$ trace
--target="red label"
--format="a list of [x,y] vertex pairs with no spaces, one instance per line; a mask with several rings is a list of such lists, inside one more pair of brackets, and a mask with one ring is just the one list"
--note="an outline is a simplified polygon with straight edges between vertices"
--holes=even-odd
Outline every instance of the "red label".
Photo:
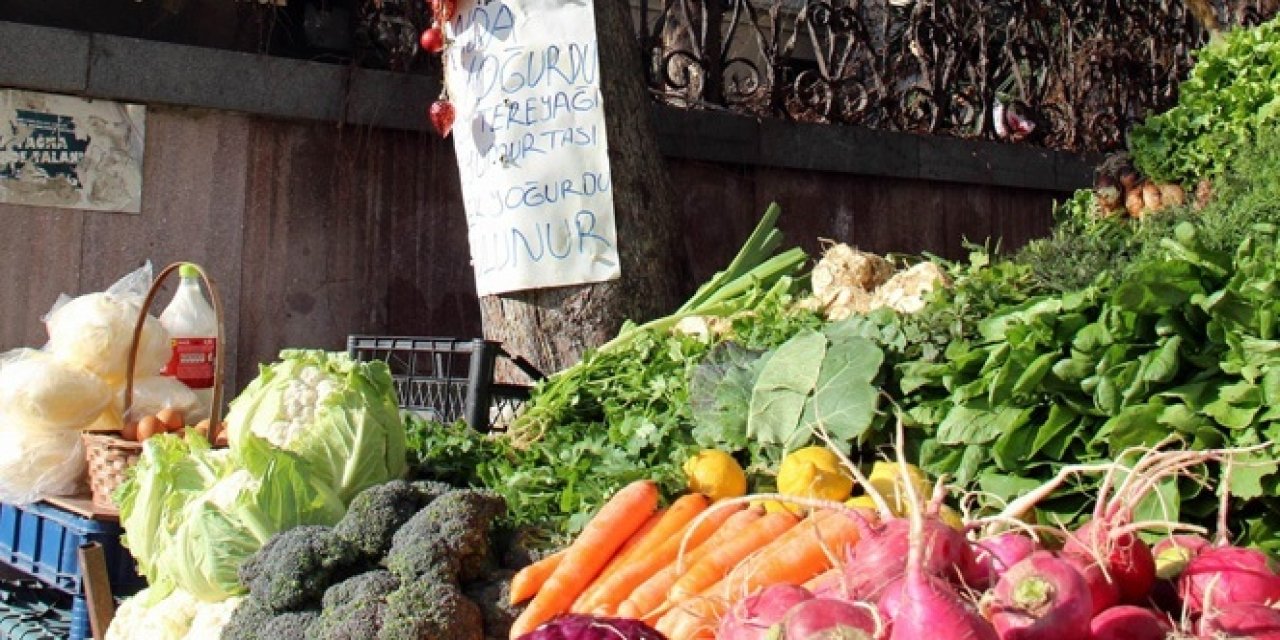
[[171,342],[172,354],[171,358],[162,371],[162,375],[174,377],[190,388],[195,389],[212,388],[214,381],[216,338],[172,338]]

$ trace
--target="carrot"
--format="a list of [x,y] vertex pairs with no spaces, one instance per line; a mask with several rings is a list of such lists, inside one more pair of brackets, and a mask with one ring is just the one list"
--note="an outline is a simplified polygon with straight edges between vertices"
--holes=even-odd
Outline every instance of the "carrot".
[[655,628],[672,640],[689,640],[702,637],[709,629],[713,629],[735,600],[766,586],[776,584],[801,584],[832,566],[827,550],[839,553],[845,545],[854,544],[858,538],[858,530],[851,519],[835,512],[822,511],[815,513],[758,548],[751,559],[741,562],[717,582],[694,596],[687,596],[657,621]]
[[678,528],[701,512],[708,504],[707,498],[699,494],[687,494],[674,501],[669,508],[650,518],[643,529],[629,540],[630,548],[619,552],[601,573],[571,606],[570,611],[576,613],[591,613],[597,604],[600,586],[621,568],[628,565],[637,557],[644,555],[655,545],[674,534]]
[[842,569],[838,567],[834,567],[814,577],[806,582],[802,585],[805,589],[811,592],[828,589],[834,587],[839,588],[843,580],[843,574]]
[[778,584],[800,585],[834,566],[830,553],[842,557],[846,548],[858,542],[859,530],[853,519],[843,514],[830,511],[815,512],[803,522],[762,548],[756,556],[734,568],[720,583],[705,591],[702,595],[717,596],[732,600],[766,586]]
[[661,508],[650,515],[639,529],[630,536],[609,561],[601,572],[598,580],[614,572],[620,564],[625,562],[640,544],[644,543],[651,530],[662,520],[666,513],[667,509]]
[[515,605],[534,596],[551,574],[558,566],[567,552],[566,548],[545,557],[525,567],[513,576],[510,588],[510,604]]
[[588,523],[570,546],[561,562],[511,627],[509,637],[513,640],[527,633],[557,615],[566,612],[573,602],[600,572],[629,536],[639,529],[656,508],[658,499],[658,486],[650,480],[640,480],[629,484],[614,495]]
[[676,580],[669,591],[668,599],[675,603],[698,594],[724,576],[747,556],[773,541],[797,524],[798,518],[787,510],[764,515],[742,531],[738,537],[711,551]]
[[670,640],[690,640],[701,638],[714,637],[714,633],[720,619],[728,610],[728,603],[722,600],[698,597],[694,597],[687,600],[669,611],[658,620],[654,628]]
[[[594,602],[596,605],[604,604],[615,608],[623,601],[642,583],[676,558],[686,534],[693,545],[700,544],[718,530],[731,515],[741,508],[720,508],[713,511],[691,531],[692,519],[672,535],[655,545],[638,554],[628,563],[601,584]],[[708,505],[704,497],[702,505]]]
[[740,534],[742,530],[761,517],[764,512],[755,508],[749,508],[733,513],[713,535],[700,545],[691,545],[681,562],[678,557],[660,571],[637,587],[624,602],[619,605],[617,614],[622,617],[641,619],[651,624],[657,620],[658,610],[666,598],[668,592],[679,576],[708,553]]

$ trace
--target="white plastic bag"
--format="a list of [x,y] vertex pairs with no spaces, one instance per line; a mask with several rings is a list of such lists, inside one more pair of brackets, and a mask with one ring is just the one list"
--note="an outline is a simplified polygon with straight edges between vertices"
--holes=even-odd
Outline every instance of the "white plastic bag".
[[82,492],[85,482],[86,460],[80,432],[75,430],[49,430],[23,422],[15,416],[0,413],[0,479],[0,502],[21,505],[55,496],[74,495]]
[[[151,266],[149,261],[145,266],[121,279],[106,291],[86,294],[75,298],[61,297],[45,318],[49,339],[48,350],[62,360],[94,372],[110,384],[123,383],[133,333],[141,307],[151,283]],[[149,313],[143,323],[135,370],[141,375],[153,375],[159,372],[168,361],[170,354],[169,336],[154,316]]]
[[167,408],[171,408],[181,412],[188,425],[200,421],[196,416],[200,407],[200,399],[193,391],[177,380],[166,376],[152,375],[134,378],[133,401],[128,416],[124,416],[124,383],[112,387],[110,401],[86,430],[91,431],[121,431],[128,419],[137,420],[148,415],[154,415]]
[[[131,418],[136,419],[149,415],[154,415],[164,409],[171,408],[181,412],[184,417],[192,416],[197,412],[201,404],[199,399],[193,391],[177,379],[165,376],[153,375],[136,379],[133,392],[133,401],[130,408]],[[121,389],[118,402],[123,409],[123,389]],[[188,420],[189,425],[195,422]]]
[[84,369],[70,365],[41,350],[22,348],[0,354],[0,408],[17,420],[34,428],[55,429],[82,429],[95,419],[107,405],[111,398],[111,388],[98,376]]

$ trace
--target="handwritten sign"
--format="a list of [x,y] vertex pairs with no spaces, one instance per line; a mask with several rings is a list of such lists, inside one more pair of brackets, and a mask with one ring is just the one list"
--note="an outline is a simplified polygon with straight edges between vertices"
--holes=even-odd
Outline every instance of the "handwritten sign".
[[604,110],[600,89],[600,70],[592,0],[480,0],[462,3],[445,32],[451,43],[445,54],[445,84],[458,116],[452,132],[460,173],[478,295],[604,281],[620,277]]
[[26,205],[137,213],[141,205],[145,107],[107,101],[15,90],[0,90],[0,202]]

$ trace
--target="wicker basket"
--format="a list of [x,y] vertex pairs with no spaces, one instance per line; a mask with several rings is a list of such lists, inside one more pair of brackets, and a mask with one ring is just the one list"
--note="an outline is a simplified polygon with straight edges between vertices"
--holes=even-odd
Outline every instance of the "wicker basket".
[[[117,432],[84,432],[82,436],[86,452],[87,471],[93,506],[100,511],[111,513],[119,511],[112,495],[125,479],[128,469],[140,460],[143,443],[123,439]],[[168,275],[178,270],[182,264],[191,264],[199,273],[209,293],[216,317],[218,332],[215,348],[215,372],[210,414],[209,441],[214,442],[221,424],[221,411],[223,387],[224,339],[223,307],[213,281],[200,266],[193,263],[173,263],[164,268],[158,275],[150,287],[135,324],[126,372],[126,384],[124,394],[123,415],[128,421],[132,403],[136,358],[143,325],[161,285]]]

